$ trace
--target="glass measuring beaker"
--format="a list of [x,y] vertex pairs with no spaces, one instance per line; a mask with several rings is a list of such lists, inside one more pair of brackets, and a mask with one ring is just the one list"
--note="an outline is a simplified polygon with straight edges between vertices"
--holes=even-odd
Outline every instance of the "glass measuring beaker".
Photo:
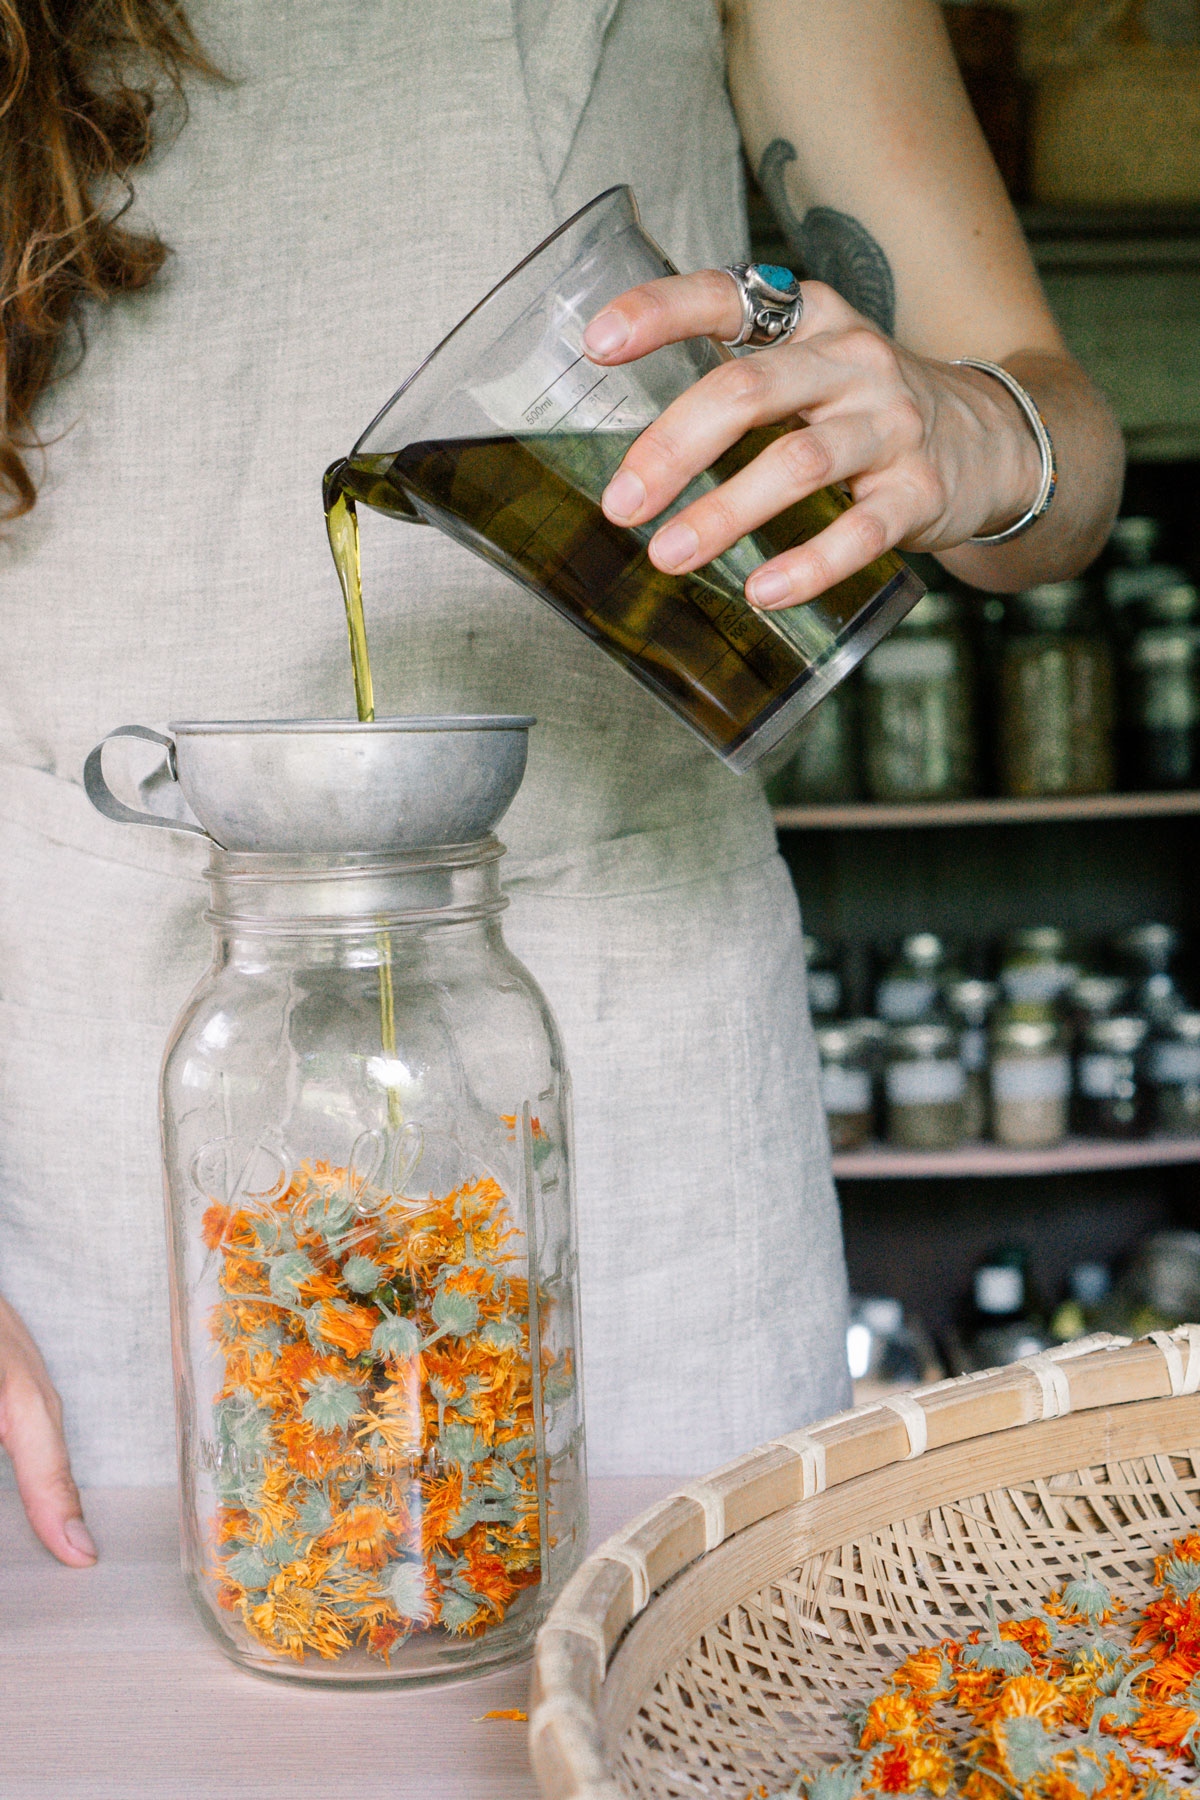
[[642,227],[632,191],[621,185],[607,190],[557,230],[483,299],[400,387],[350,452],[324,478],[327,513],[341,494],[397,518],[434,524],[539,595],[658,697],[733,768],[746,769],[782,739],[922,595],[923,585],[896,554],[888,553],[807,605],[765,614],[746,601],[743,583],[761,562],[816,534],[850,503],[842,492],[827,488],[795,504],[701,569],[682,575],[663,574],[649,562],[646,545],[662,521],[748,463],[785,425],[753,430],[699,477],[653,523],[631,528],[615,525],[600,511],[600,496],[632,442],[684,390],[731,353],[707,337],[665,347],[631,364],[605,370],[586,359],[582,331],[607,302],[631,287],[676,271]]

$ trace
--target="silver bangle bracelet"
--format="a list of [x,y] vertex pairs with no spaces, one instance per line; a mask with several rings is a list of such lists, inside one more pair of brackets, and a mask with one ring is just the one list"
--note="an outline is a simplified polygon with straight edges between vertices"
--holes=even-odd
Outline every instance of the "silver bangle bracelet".
[[971,368],[990,376],[1005,387],[1022,412],[1038,445],[1041,459],[1041,479],[1037,496],[1030,508],[1012,525],[997,533],[975,536],[969,542],[989,547],[1002,544],[1020,535],[1046,513],[1053,499],[1057,483],[1057,467],[1053,443],[1043,418],[1033,398],[1015,377],[1001,365],[969,357],[954,359],[953,365]]

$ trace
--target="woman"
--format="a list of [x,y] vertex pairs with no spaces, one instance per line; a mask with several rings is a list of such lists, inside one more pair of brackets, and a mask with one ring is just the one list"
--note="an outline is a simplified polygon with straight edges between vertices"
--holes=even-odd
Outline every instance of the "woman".
[[[616,362],[695,331],[733,338],[743,315],[726,266],[745,253],[738,127],[810,276],[797,333],[699,384],[633,447],[605,502],[614,518],[648,518],[748,425],[800,415],[804,423],[742,477],[689,508],[654,543],[661,567],[693,567],[801,491],[845,478],[857,502],[836,527],[758,576],[756,601],[793,605],[894,542],[934,552],[967,580],[998,589],[1077,570],[1097,550],[1115,508],[1122,456],[1110,413],[1064,349],[960,86],[933,0],[734,0],[722,21],[710,0],[482,0],[451,9],[296,0],[286,9],[201,0],[184,15],[170,0],[86,7],[5,0],[7,431],[0,464],[17,504],[0,571],[6,664],[1,804],[0,1433],[35,1531],[63,1563],[94,1560],[74,1483],[168,1480],[171,1424],[154,1103],[155,1066],[171,1019],[207,956],[196,850],[118,831],[90,813],[78,781],[86,748],[122,719],[346,714],[350,674],[317,498],[319,476],[418,357],[542,234],[606,184],[631,181],[649,228],[688,275],[620,299],[592,326],[593,357]],[[537,711],[530,775],[507,821],[510,944],[540,979],[559,1017],[575,1082],[590,1449],[597,1471],[696,1470],[844,1402],[844,1271],[806,1007],[797,908],[758,788],[732,775],[587,643],[446,539],[364,517],[364,572],[380,711]],[[135,103],[100,103],[125,19],[141,33],[126,61],[185,74],[190,118],[143,157]],[[86,302],[87,354],[71,367],[65,338],[38,326],[30,281],[48,261]],[[162,233],[174,252],[152,281],[155,253],[93,236],[83,195],[115,212],[114,179],[136,163],[136,203],[119,230]],[[994,373],[952,366],[958,356],[1004,365],[1038,403],[1058,455],[1058,494],[1034,523],[1049,473],[1026,406]],[[32,198],[56,204],[63,231],[47,259]],[[35,497],[22,409],[47,450]]]

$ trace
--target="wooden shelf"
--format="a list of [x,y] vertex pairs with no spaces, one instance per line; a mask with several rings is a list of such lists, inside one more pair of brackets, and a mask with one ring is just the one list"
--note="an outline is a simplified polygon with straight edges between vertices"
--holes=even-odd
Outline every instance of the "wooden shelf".
[[923,1152],[899,1149],[886,1145],[871,1145],[860,1150],[833,1155],[833,1171],[836,1179],[1003,1176],[1048,1174],[1200,1163],[1200,1136],[1194,1137],[1151,1137],[1130,1141],[1072,1138],[1048,1149],[1019,1150],[991,1143],[968,1144],[952,1150]]
[[1200,814],[1200,791],[1189,790],[1180,792],[1124,793],[1031,799],[987,798],[909,803],[856,802],[776,806],[772,812],[778,829],[847,829],[948,826],[1179,816]]

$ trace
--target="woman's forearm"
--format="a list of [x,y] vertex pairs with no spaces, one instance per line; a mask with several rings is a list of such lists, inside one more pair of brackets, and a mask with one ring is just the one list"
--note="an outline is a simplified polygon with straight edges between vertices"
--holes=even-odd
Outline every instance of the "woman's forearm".
[[[1124,451],[1120,431],[1108,401],[1073,358],[1038,349],[1005,356],[1004,364],[1037,403],[1055,447],[1058,477],[1054,499],[1044,516],[1008,544],[989,547],[968,542],[937,553],[939,561],[958,578],[983,589],[1004,591],[1078,574],[1101,549],[1119,505],[1124,467]],[[989,522],[995,531],[1019,517],[1035,495],[1041,467],[1036,445],[1016,403],[999,382],[985,373],[964,370],[978,391],[980,406],[998,411],[996,438],[998,454],[1015,440],[1006,428],[1016,417],[1024,427],[1025,454],[1013,475],[1013,502],[1010,516]]]

